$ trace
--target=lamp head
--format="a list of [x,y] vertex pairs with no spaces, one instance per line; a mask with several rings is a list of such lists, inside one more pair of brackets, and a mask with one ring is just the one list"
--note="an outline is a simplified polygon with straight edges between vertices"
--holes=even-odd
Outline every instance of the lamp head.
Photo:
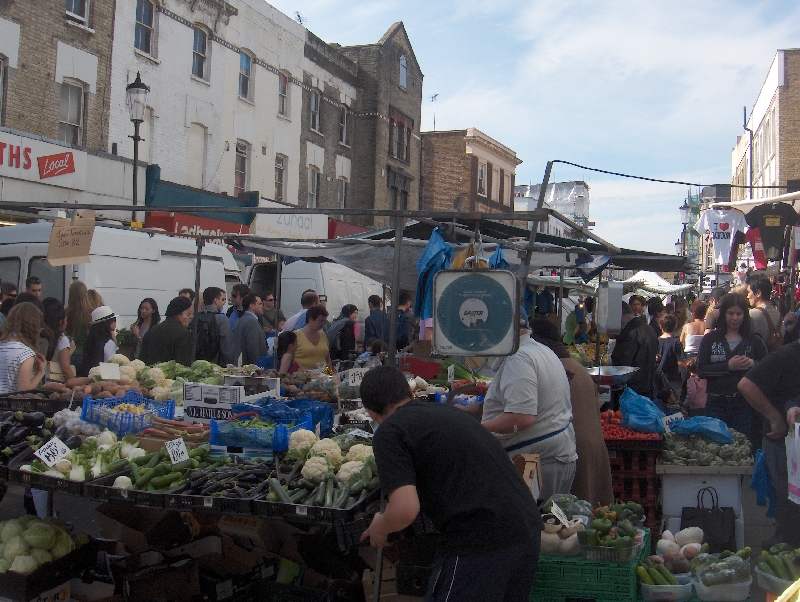
[[144,121],[144,115],[146,108],[146,98],[150,88],[141,81],[140,74],[138,71],[137,76],[134,82],[133,82],[126,87],[127,102],[130,115],[131,122],[140,122]]

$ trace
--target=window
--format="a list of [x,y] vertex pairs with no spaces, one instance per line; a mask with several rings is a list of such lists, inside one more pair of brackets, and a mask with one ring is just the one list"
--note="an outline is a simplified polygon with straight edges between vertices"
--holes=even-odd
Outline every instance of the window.
[[83,108],[83,89],[81,86],[69,84],[65,82],[61,84],[59,127],[59,140],[69,143],[79,145],[82,143]]
[[192,74],[197,77],[203,79],[207,79],[206,75],[207,41],[207,36],[205,32],[199,28],[195,28],[194,32],[193,55]]
[[282,116],[288,116],[288,78],[285,74],[281,73],[279,75],[279,97],[278,114]]
[[340,109],[339,136],[339,142],[344,145],[348,145],[347,129],[347,125],[348,109],[346,105],[342,105]]
[[283,201],[285,194],[285,167],[286,157],[281,154],[276,155],[275,168],[275,201]]
[[339,178],[337,181],[337,208],[346,208],[347,188],[347,181],[343,178]]
[[407,88],[407,60],[405,56],[401,54],[399,61],[399,84],[401,89],[406,90]]
[[394,151],[395,145],[394,141],[395,133],[395,121],[390,119],[389,126],[389,147],[388,152],[390,156],[394,156]]
[[249,148],[247,143],[237,142],[236,146],[235,169],[234,196],[237,196],[241,193],[247,191],[247,166],[248,162]]
[[397,158],[403,158],[402,149],[404,135],[403,134],[404,129],[401,123],[397,122],[396,125],[396,132],[394,138],[395,142],[395,146],[393,156]]
[[135,48],[150,55],[154,54],[152,50],[153,16],[154,10],[153,3],[149,0],[137,0],[136,9],[135,42]]
[[86,25],[88,18],[88,0],[66,0],[66,7],[67,17],[71,20]]
[[319,170],[313,166],[309,166],[308,198],[308,208],[315,208],[318,206],[321,176]]
[[491,200],[496,202],[500,202],[500,197],[501,177],[499,168],[493,168],[492,171],[491,196]]
[[196,123],[191,123],[189,128],[187,184],[192,187],[201,189],[205,187],[204,177],[207,149],[207,143],[206,128],[200,124]]
[[486,165],[482,163],[479,163],[478,167],[478,171],[477,194],[485,196],[486,194],[485,187],[485,183]]
[[247,54],[241,51],[240,56],[239,90],[239,96],[245,99],[250,99],[251,85],[251,57]]
[[21,263],[19,258],[4,258],[0,260],[0,281],[18,284],[20,280],[20,275]]
[[318,91],[311,91],[310,102],[310,128],[315,131],[320,132],[320,97]]

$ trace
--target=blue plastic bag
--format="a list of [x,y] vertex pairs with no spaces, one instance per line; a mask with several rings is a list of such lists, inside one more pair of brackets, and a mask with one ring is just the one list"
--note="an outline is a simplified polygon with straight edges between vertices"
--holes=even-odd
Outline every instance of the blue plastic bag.
[[776,508],[777,496],[773,487],[770,481],[763,452],[756,449],[753,473],[749,487],[755,491],[757,496],[757,506],[769,505],[765,516],[768,518],[774,518],[776,513]]
[[629,387],[627,387],[620,398],[620,408],[622,415],[622,426],[639,432],[664,434],[665,428],[661,420],[666,416],[650,399],[638,394]]
[[715,418],[704,416],[696,416],[691,418],[674,422],[670,424],[670,430],[674,433],[684,435],[689,435],[700,434],[704,436],[715,443],[726,444],[732,443],[732,438],[730,430],[723,421]]
[[232,406],[234,414],[246,411],[257,411],[263,419],[292,419],[300,422],[307,413],[311,414],[315,430],[319,426],[319,437],[328,437],[333,428],[334,414],[333,406],[331,404],[311,399],[278,400],[270,397],[265,397],[248,403],[236,404]]

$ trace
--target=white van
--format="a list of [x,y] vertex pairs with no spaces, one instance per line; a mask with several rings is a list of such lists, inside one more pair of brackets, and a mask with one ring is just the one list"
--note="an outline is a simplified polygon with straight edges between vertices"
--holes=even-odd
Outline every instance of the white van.
[[[55,297],[66,304],[69,285],[76,279],[83,281],[89,289],[96,289],[118,317],[118,328],[127,327],[135,320],[141,300],[149,296],[157,302],[162,318],[169,302],[183,288],[195,288],[196,244],[193,240],[99,226],[95,229],[90,251],[91,263],[53,267],[46,260],[51,228],[50,222],[0,227],[0,280],[18,284],[20,293],[25,289],[25,280],[30,276],[38,276],[42,282],[42,298]],[[213,285],[226,290],[240,279],[240,271],[229,250],[217,244],[205,244],[202,251],[200,290]]]
[[[369,313],[367,300],[370,295],[377,295],[383,299],[383,285],[350,268],[331,262],[311,262],[299,260],[282,267],[280,306],[287,318],[301,310],[300,299],[303,292],[308,289],[314,290],[318,294],[327,296],[326,308],[330,315],[328,319],[332,321],[339,315],[343,306],[347,304],[354,304],[359,310],[358,322],[362,324]],[[275,290],[276,264],[272,262],[255,264],[251,267],[248,284],[252,291],[258,294]]]

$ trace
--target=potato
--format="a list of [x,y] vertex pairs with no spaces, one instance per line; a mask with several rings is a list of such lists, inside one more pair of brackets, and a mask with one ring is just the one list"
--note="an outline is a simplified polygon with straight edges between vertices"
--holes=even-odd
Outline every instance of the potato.
[[113,394],[119,387],[120,386],[115,383],[111,383],[111,384],[104,386],[102,389],[103,392],[108,392]]
[[149,391],[148,389],[144,387],[140,387],[140,392],[143,397],[149,397]]
[[682,547],[690,543],[702,543],[704,534],[702,529],[698,527],[688,527],[683,529],[675,534],[675,543]]
[[676,555],[673,559],[672,564],[672,568],[671,572],[675,574],[687,573],[690,572],[690,562],[684,556],[680,555]]
[[62,393],[59,397],[59,401],[63,402],[67,402],[71,401],[72,397],[72,393]]
[[114,397],[121,397],[125,395],[126,389],[122,387],[117,387],[114,391],[113,393]]
[[113,397],[111,393],[107,392],[101,392],[94,397],[97,399],[109,399],[109,398]]
[[68,388],[73,389],[78,386],[84,386],[89,384],[89,377],[78,377],[80,378],[75,378],[68,380],[65,384]]
[[72,395],[72,399],[75,401],[82,401],[85,395],[83,391],[74,391]]
[[99,397],[99,394],[103,392],[102,386],[101,386],[99,382],[97,383],[93,383],[90,387],[90,389],[89,394],[90,394],[95,397]]

